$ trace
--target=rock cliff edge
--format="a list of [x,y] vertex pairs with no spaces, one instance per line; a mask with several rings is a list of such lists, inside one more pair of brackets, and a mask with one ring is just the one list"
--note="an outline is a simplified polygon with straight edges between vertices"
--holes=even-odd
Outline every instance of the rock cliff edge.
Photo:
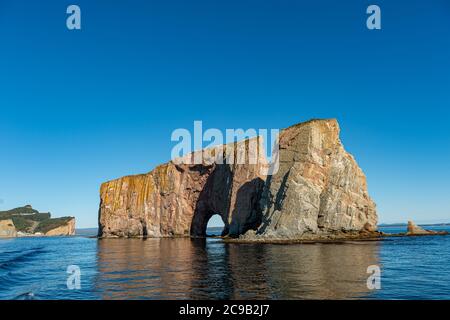
[[[212,215],[219,214],[225,225],[222,235],[250,240],[285,239],[309,239],[370,233],[376,231],[377,219],[376,208],[368,193],[365,175],[351,155],[345,151],[339,137],[340,130],[336,119],[313,120],[295,125],[281,131],[279,138],[279,170],[273,175],[261,175],[261,169],[267,162],[258,148],[258,161],[251,164],[238,164],[234,161],[222,164],[210,163],[191,165],[169,162],[158,167],[146,174],[124,177],[102,184],[100,192],[99,225],[99,237],[150,237],[205,236],[207,224]],[[203,151],[215,157],[231,148],[237,160],[240,154],[253,152],[249,145],[255,138]]]

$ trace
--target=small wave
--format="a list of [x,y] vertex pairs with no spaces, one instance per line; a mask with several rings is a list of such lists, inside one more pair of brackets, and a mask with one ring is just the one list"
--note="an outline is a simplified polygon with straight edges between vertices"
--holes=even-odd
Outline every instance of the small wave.
[[11,270],[15,268],[17,264],[23,263],[28,261],[36,256],[46,252],[42,247],[38,248],[34,248],[22,254],[12,257],[5,261],[0,263],[0,270],[6,271]]
[[21,294],[15,297],[13,300],[39,300],[33,292],[27,292],[22,294]]
[[11,251],[4,251],[0,252],[2,255],[6,255],[11,254],[20,253],[24,251],[22,250],[13,250]]

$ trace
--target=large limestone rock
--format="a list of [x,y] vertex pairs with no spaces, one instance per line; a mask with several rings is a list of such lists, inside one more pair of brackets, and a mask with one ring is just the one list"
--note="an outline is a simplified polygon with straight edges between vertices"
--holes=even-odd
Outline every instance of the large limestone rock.
[[70,218],[63,224],[59,226],[49,230],[43,235],[47,236],[68,236],[75,235],[75,218]]
[[[99,236],[108,237],[114,236],[125,237],[146,236],[153,237],[188,236],[204,236],[208,220],[214,214],[220,214],[225,225],[224,235],[237,236],[245,234],[244,239],[296,239],[326,236],[330,234],[356,232],[370,232],[376,230],[377,220],[375,205],[368,195],[365,176],[351,155],[344,150],[339,138],[339,127],[336,120],[314,120],[284,129],[280,134],[279,170],[276,174],[267,176],[261,173],[268,166],[261,147],[256,151],[248,146],[255,141],[259,143],[261,139],[257,138],[202,151],[215,160],[228,154],[231,148],[235,160],[226,159],[224,165],[208,162],[195,165],[179,164],[172,162],[162,165],[147,174],[123,177],[103,184],[100,191]],[[256,153],[257,161],[252,164],[235,164],[241,154],[248,156],[249,152]]]
[[345,151],[339,137],[340,130],[336,120],[314,120],[309,122],[296,125],[284,130],[280,135],[280,169],[275,175],[267,177],[261,201],[263,221],[256,233],[267,237],[278,238],[295,238],[326,235],[333,233],[357,231],[376,231],[377,217],[375,205],[368,194],[365,175],[359,167],[353,157]]
[[4,220],[0,220],[0,238],[8,238],[15,237],[17,236],[17,232],[13,222],[11,219],[6,219]]
[[[121,237],[134,237],[138,236],[159,237],[184,236],[205,236],[208,221],[215,214],[220,214],[225,225],[224,234],[239,235],[252,228],[256,228],[261,222],[259,202],[263,184],[263,178],[260,174],[260,168],[265,164],[261,162],[262,158],[255,155],[257,160],[254,164],[236,165],[234,161],[227,164],[228,158],[223,165],[211,160],[204,164],[179,164],[172,162],[159,166],[147,174],[124,177],[102,184],[100,194],[101,199],[99,213],[99,236],[106,237],[116,236]],[[203,151],[205,158],[211,159],[226,158],[227,151],[233,153],[235,161],[241,155],[250,153],[250,143],[256,143],[260,140],[256,138],[218,148],[214,148]],[[194,158],[197,153],[189,155]]]

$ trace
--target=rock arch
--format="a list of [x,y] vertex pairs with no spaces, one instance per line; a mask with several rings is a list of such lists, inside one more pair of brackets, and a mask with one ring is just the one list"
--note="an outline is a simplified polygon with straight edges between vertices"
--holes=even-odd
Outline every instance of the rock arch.
[[[357,237],[360,231],[375,230],[377,223],[376,205],[368,195],[366,177],[351,154],[346,152],[339,138],[339,126],[335,119],[310,121],[292,126],[281,131],[279,141],[279,170],[270,176],[260,175],[266,163],[259,156],[257,164],[224,163],[206,161],[200,164],[178,164],[171,161],[158,167],[146,174],[124,177],[102,184],[100,192],[99,235],[103,237],[149,237],[204,236],[209,218],[215,213],[219,213],[225,224],[224,233],[231,236],[239,236],[251,229],[258,229],[256,233],[249,232],[246,237],[260,237],[264,239],[295,239],[326,238],[342,233],[344,238],[353,232]],[[249,152],[249,139],[215,149],[198,151],[186,157],[195,159],[200,151],[213,157],[227,159],[225,150],[236,156],[229,159],[239,159],[243,152]]]
[[199,237],[206,236],[206,229],[209,219],[216,213],[220,215],[225,225],[224,229],[228,229],[228,203],[232,187],[232,172],[230,166],[226,165],[215,165],[214,168],[209,175],[200,192],[194,210],[190,231],[190,235],[194,237]]

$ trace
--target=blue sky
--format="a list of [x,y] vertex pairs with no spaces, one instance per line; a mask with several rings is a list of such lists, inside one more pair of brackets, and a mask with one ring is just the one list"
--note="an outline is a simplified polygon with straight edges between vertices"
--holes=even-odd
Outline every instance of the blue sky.
[[[205,128],[281,128],[312,118],[337,118],[342,128],[342,140],[347,150],[353,154],[367,175],[370,194],[376,201],[381,222],[396,222],[411,219],[421,222],[450,221],[450,5],[444,0],[373,1],[201,0],[135,1],[47,1],[0,0],[0,211],[29,203],[41,211],[51,211],[55,216],[72,215],[77,217],[79,227],[96,227],[101,182],[129,174],[148,172],[156,165],[170,159],[172,131],[177,128],[193,128],[193,120],[202,120]],[[78,4],[82,11],[82,31],[70,31],[65,27],[66,9],[69,4]],[[382,11],[382,30],[370,31],[366,28],[366,9],[369,4],[378,4]]]

